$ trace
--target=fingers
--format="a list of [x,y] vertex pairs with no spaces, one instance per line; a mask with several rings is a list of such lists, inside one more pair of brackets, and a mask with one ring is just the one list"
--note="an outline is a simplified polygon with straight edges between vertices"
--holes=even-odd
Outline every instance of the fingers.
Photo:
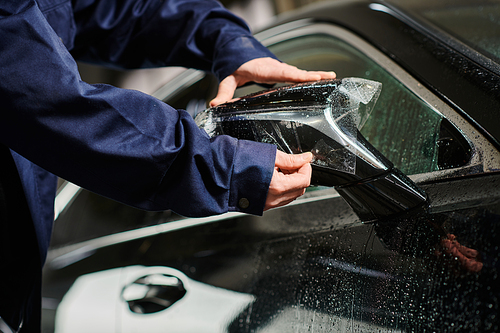
[[227,77],[220,83],[217,95],[210,103],[210,106],[213,107],[231,100],[234,95],[236,88],[248,82],[265,83],[272,84],[281,82],[296,83],[329,79],[335,79],[337,75],[333,72],[317,71],[310,71],[302,70],[272,58],[258,58],[249,61],[240,66],[233,74]]
[[304,175],[291,175],[291,177],[284,178],[284,176],[290,176],[283,174],[278,171],[275,171],[270,186],[264,209],[265,210],[286,205],[305,193],[306,185],[310,183],[310,172],[308,176]]
[[273,66],[273,70],[266,72],[266,76],[261,79],[264,82],[274,83],[277,82],[285,82],[296,83],[321,80],[332,79],[336,79],[336,73],[332,72],[308,71],[302,70],[292,66],[286,64],[280,63],[280,66]]
[[308,152],[301,154],[293,155],[284,153],[280,151],[277,151],[276,158],[275,166],[282,170],[294,170],[298,169],[302,166],[311,162],[313,156],[312,153]]
[[246,64],[251,65],[247,70],[251,71],[253,66],[259,66],[252,71],[260,76],[253,79],[257,82],[264,83],[291,82],[294,83],[320,80],[325,79],[335,79],[337,74],[333,72],[317,71],[306,71],[271,58],[263,58],[261,59],[256,59],[255,63],[249,62]]
[[238,85],[236,79],[234,75],[230,75],[220,82],[218,89],[218,91],[216,97],[209,103],[210,107],[213,107],[226,102],[230,100],[234,95],[234,93]]
[[278,152],[273,176],[270,185],[264,210],[279,207],[287,204],[304,194],[306,189],[310,184],[311,175],[312,171],[310,163],[312,155],[308,153],[297,155],[290,155],[280,152]]

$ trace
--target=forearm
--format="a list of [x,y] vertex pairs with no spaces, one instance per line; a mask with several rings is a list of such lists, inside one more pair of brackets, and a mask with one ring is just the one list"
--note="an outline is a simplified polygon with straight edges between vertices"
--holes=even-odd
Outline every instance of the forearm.
[[269,51],[254,39],[245,23],[225,9],[216,1],[207,0],[199,1],[172,0],[166,1],[150,1],[138,7],[134,1],[100,1],[78,1],[74,4],[76,28],[75,47],[71,53],[78,59],[98,63],[110,64],[127,68],[138,68],[176,65],[211,71],[221,79],[232,73],[243,63],[254,58],[273,56]]
[[[92,191],[140,208],[152,210],[172,209],[183,215],[198,216],[222,213],[228,210],[239,210],[255,214],[261,214],[271,177],[275,150],[274,146],[240,141],[224,136],[211,141],[184,110],[176,110],[148,95],[104,85],[89,85],[80,80],[75,63],[59,39],[51,30],[34,6],[15,16],[0,19],[1,48],[0,67],[0,98],[3,103],[0,118],[0,138],[3,143],[43,168]],[[236,206],[240,196],[251,197],[256,205],[241,209]],[[253,152],[259,151],[259,158],[247,158]]]

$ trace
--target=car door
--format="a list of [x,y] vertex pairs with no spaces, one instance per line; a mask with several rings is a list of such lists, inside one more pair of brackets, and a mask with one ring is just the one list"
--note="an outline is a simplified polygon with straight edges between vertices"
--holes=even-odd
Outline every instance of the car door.
[[[361,131],[368,140],[427,193],[430,206],[425,210],[383,221],[363,223],[333,188],[311,187],[304,196],[287,206],[269,211],[261,217],[233,213],[202,219],[185,219],[171,212],[143,213],[83,191],[60,216],[55,227],[55,247],[51,251],[45,273],[44,298],[53,308],[47,310],[47,332],[55,324],[56,332],[138,332],[200,332],[367,331],[393,332],[406,331],[485,331],[499,329],[496,320],[499,305],[498,252],[500,199],[499,152],[457,112],[380,51],[346,29],[329,24],[312,24],[303,21],[265,31],[261,38],[281,60],[305,69],[336,71],[339,77],[361,77],[381,82],[383,86],[379,100]],[[177,107],[185,108],[194,115],[214,96],[214,78],[195,71],[186,71],[176,81],[158,90],[156,96]],[[77,243],[63,230],[76,220],[86,231],[77,236]],[[262,88],[253,86],[240,89],[239,94],[243,95]]]

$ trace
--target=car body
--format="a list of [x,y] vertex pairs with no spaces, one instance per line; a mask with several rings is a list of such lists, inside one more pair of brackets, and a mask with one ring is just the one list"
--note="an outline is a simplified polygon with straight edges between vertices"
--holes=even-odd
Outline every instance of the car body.
[[[489,1],[341,1],[314,5],[282,17],[272,26],[257,35],[282,61],[310,70],[336,70],[338,77],[360,77],[383,83],[379,100],[361,131],[368,141],[427,194],[428,209],[365,223],[332,187],[315,187],[288,206],[265,212],[262,217],[233,213],[198,219],[183,218],[172,212],[144,212],[117,203],[67,184],[56,201],[57,213],[52,245],[44,272],[43,299],[43,332],[318,332],[494,332],[499,331],[500,295],[500,50],[500,4]],[[196,115],[215,94],[216,80],[203,72],[187,70],[159,90],[154,96]],[[263,88],[254,85],[239,89],[240,97]]]

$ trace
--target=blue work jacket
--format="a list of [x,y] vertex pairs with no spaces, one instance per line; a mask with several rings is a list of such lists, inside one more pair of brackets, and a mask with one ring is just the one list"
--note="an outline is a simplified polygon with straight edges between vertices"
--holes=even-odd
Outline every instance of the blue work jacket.
[[[201,1],[63,0],[1,0],[0,5],[0,142],[11,149],[17,167],[36,231],[42,263],[46,255],[53,221],[53,204],[56,188],[56,175],[99,194],[145,210],[172,210],[186,216],[204,216],[232,211],[240,211],[257,215],[262,213],[273,170],[276,148],[271,145],[239,140],[226,136],[211,139],[197,127],[189,114],[182,110],[177,110],[146,94],[102,84],[87,84],[81,80],[75,60],[124,68],[142,68],[172,65],[196,68],[213,72],[220,80],[232,73],[242,64],[254,58],[274,56],[254,39],[245,24],[215,1],[205,0]],[[245,197],[251,204],[244,208],[238,207],[238,200]]]

